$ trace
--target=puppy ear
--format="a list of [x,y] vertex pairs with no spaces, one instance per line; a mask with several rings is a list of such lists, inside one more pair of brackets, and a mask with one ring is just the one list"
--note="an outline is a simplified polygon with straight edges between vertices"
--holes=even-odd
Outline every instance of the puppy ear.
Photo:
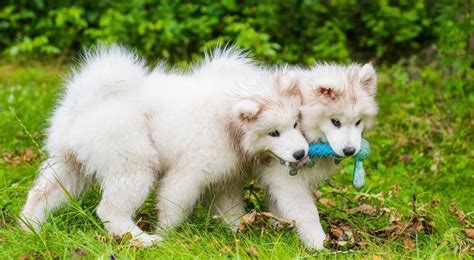
[[330,86],[320,85],[316,85],[318,86],[313,87],[313,95],[317,98],[321,100],[329,101],[333,101],[337,100],[339,96],[337,92]]
[[298,84],[298,76],[296,72],[291,70],[286,72],[279,74],[278,76],[277,83],[281,94],[285,96],[301,96],[301,93]]
[[371,63],[366,63],[361,69],[359,73],[360,83],[363,89],[367,91],[370,95],[375,95],[376,93],[376,82],[377,80],[376,73]]
[[239,119],[244,121],[248,121],[255,120],[260,112],[261,110],[261,105],[257,102],[255,100],[249,99],[243,99],[236,103],[233,108],[233,114]]

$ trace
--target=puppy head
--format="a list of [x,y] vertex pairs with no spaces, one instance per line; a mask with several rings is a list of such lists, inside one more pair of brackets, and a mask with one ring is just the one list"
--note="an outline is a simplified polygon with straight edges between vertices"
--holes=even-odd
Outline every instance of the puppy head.
[[302,77],[300,87],[303,94],[304,103],[301,109],[303,118],[302,124],[304,132],[310,142],[321,140],[328,142],[336,153],[341,156],[351,156],[359,151],[363,132],[372,126],[377,110],[377,106],[375,98],[376,92],[376,74],[374,69],[371,64],[344,66],[326,64],[318,65],[307,71],[302,72]]
[[261,154],[268,154],[288,162],[298,162],[307,155],[308,145],[304,137],[299,129],[300,119],[300,113],[299,109],[302,100],[294,80],[283,75],[278,74],[275,80],[271,81],[272,86],[271,90],[256,96],[241,97],[233,106],[233,115],[242,134],[240,145],[245,152],[252,155]]

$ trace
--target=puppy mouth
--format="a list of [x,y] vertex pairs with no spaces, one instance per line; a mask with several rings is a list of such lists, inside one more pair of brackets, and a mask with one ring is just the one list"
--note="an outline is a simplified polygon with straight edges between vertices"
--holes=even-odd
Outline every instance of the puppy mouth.
[[295,162],[291,162],[283,160],[283,159],[277,156],[276,156],[279,161],[280,165],[284,165],[289,168],[294,169],[298,169],[302,167],[306,166],[306,165],[310,159],[308,155],[307,154],[304,158],[299,161]]

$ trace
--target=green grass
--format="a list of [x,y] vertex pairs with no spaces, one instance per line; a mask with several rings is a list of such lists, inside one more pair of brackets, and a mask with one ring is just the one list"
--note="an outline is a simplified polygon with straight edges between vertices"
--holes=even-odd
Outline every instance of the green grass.
[[[133,247],[126,241],[117,241],[107,236],[94,212],[100,193],[96,187],[52,215],[40,234],[27,234],[17,226],[17,218],[44,154],[40,150],[48,117],[61,90],[61,77],[67,69],[36,65],[0,65],[0,155],[0,259],[25,257],[34,258],[78,257],[93,258],[109,258],[113,255],[123,258],[172,258],[213,258],[274,258],[345,257],[368,258],[375,256],[386,257],[442,258],[460,256],[468,258],[473,252],[473,240],[469,240],[463,232],[463,228],[473,228],[474,208],[473,192],[474,182],[474,130],[472,85],[465,82],[451,82],[434,64],[420,68],[411,64],[399,64],[393,66],[380,68],[379,98],[380,110],[377,124],[367,137],[371,141],[373,153],[366,163],[367,185],[360,192],[351,187],[351,164],[345,161],[330,184],[320,184],[322,196],[336,202],[335,206],[318,203],[325,231],[333,221],[347,221],[353,228],[356,239],[369,243],[364,248],[344,246],[322,252],[310,252],[301,245],[295,233],[287,230],[275,230],[268,226],[263,229],[255,227],[248,232],[233,234],[211,218],[203,207],[198,207],[193,217],[179,229],[170,233],[162,246],[146,249]],[[417,245],[413,250],[406,247],[402,239],[376,235],[374,231],[390,225],[391,217],[406,220],[413,216],[412,199],[416,195],[417,217],[434,221],[432,233],[421,231],[409,237]],[[379,209],[375,216],[346,214],[345,210],[365,202]],[[153,198],[149,198],[137,214],[150,218],[149,222],[154,223]],[[452,202],[466,214],[462,222],[449,209]],[[256,199],[248,199],[249,206],[262,207]]]

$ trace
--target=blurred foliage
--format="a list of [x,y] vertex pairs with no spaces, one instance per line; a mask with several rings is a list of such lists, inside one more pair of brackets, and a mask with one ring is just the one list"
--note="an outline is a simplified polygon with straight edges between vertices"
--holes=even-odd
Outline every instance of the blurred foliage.
[[353,0],[307,0],[285,1],[227,0],[215,1],[207,0],[191,1],[135,0],[130,1],[82,0],[75,1],[65,0],[54,1],[36,0],[3,0],[0,4],[0,49],[5,57],[15,58],[34,55],[40,57],[70,54],[71,50],[98,43],[118,42],[139,48],[139,52],[149,57],[175,61],[185,60],[213,45],[231,42],[243,47],[250,48],[259,59],[270,62],[284,62],[308,64],[320,59],[346,62],[353,59],[392,62],[419,52],[427,48],[439,48],[440,52],[447,55],[458,55],[458,49],[466,49],[473,26],[471,0],[440,1],[392,0],[357,1]]

